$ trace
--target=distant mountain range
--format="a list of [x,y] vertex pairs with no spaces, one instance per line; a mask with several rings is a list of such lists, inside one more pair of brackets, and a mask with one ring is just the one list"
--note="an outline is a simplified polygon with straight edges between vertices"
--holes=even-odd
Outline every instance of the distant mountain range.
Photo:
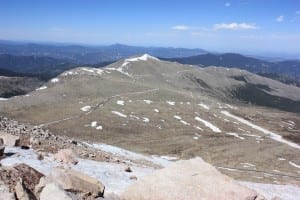
[[68,62],[79,64],[95,64],[109,61],[114,61],[131,56],[146,53],[159,57],[171,58],[178,57],[184,57],[202,54],[208,52],[202,49],[191,49],[166,47],[144,47],[130,46],[119,44],[110,45],[106,46],[90,46],[55,44],[44,44],[24,43],[20,43],[5,41],[0,41],[0,54],[8,54],[20,56],[29,56],[50,57],[58,59],[62,59]]
[[271,78],[279,80],[279,81],[300,86],[300,60],[291,60],[272,62],[250,57],[244,56],[240,54],[229,53],[221,54],[214,54],[208,53],[208,54],[179,58],[162,58],[162,59],[170,61],[178,62],[184,64],[197,65],[205,67],[210,66],[221,66],[229,68],[237,68],[249,71],[250,72],[262,75]]
[[[81,66],[86,66],[99,68],[121,59],[136,55],[147,53],[168,61],[178,62],[183,64],[198,65],[203,67],[212,66],[221,66],[229,68],[238,68],[289,84],[300,86],[300,60],[294,60],[273,61],[250,57],[239,54],[232,53],[218,54],[213,54],[201,49],[170,48],[158,47],[141,47],[118,44],[106,46],[86,46],[58,44],[43,44],[21,43],[6,41],[0,41],[0,70],[7,70],[11,72],[32,76],[47,80],[52,78],[67,70]],[[5,76],[4,72],[0,71],[0,75]]]

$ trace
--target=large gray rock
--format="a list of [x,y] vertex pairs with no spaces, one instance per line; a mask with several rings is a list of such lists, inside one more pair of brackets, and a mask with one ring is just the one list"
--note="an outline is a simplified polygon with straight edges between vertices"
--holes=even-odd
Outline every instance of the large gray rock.
[[46,183],[49,183],[54,182],[65,190],[69,191],[84,192],[89,192],[91,193],[93,197],[103,197],[104,193],[105,187],[101,182],[94,178],[82,173],[81,172],[70,169],[66,169],[56,168],[46,177]]
[[181,200],[185,199],[190,200],[220,200],[224,199],[237,200],[255,200],[259,199],[261,200],[265,199],[255,191],[240,185],[232,179],[222,174],[212,166],[205,162],[200,158],[195,158],[190,160],[176,162],[163,169],[157,170],[152,174],[145,177],[128,187],[122,195],[123,198],[127,200],[172,200],[176,199]]
[[4,145],[9,146],[19,146],[19,144],[20,140],[18,136],[16,136],[6,133],[2,131],[0,131],[0,139],[2,139],[4,144]]
[[50,183],[45,186],[40,195],[40,200],[72,200],[72,198],[68,196],[66,192],[54,183]]
[[77,164],[78,162],[77,156],[76,155],[72,149],[61,149],[58,153],[54,155],[54,158],[56,161],[68,164]]

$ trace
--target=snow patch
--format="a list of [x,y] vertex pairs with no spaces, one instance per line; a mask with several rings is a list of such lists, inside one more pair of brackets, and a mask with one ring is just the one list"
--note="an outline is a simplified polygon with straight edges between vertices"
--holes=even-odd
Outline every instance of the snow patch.
[[59,81],[59,79],[58,78],[55,78],[51,79],[51,82],[54,83],[58,83]]
[[258,130],[266,134],[272,139],[279,142],[284,143],[294,148],[300,149],[300,145],[297,144],[286,140],[282,138],[282,136],[272,132],[268,130],[254,124],[242,118],[236,116],[232,114],[227,111],[221,111],[221,113],[238,121],[253,128],[254,129]]
[[153,110],[157,113],[161,112],[157,109],[155,109]]
[[246,139],[245,138],[238,135],[237,133],[230,132],[225,134],[232,136],[233,136],[242,140]]
[[90,176],[94,177],[105,185],[105,194],[113,193],[120,194],[125,190],[126,187],[136,182],[130,179],[130,176],[135,175],[139,179],[148,174],[154,171],[154,169],[145,167],[131,166],[133,173],[128,173],[124,171],[126,164],[119,164],[95,161],[83,159],[78,159],[79,161],[77,165],[66,165],[59,163],[55,161],[52,154],[48,154],[48,156],[45,156],[44,160],[38,160],[38,156],[37,153],[30,149],[28,150],[23,150],[19,148],[13,147],[6,147],[5,150],[6,153],[15,153],[15,155],[5,158],[0,161],[3,166],[12,166],[16,164],[24,163],[36,169],[40,172],[46,175],[50,174],[50,173],[53,168],[62,166],[66,167],[70,167],[75,170],[79,171]]
[[153,102],[150,100],[144,100],[145,103],[150,104]]
[[196,120],[203,123],[204,125],[210,128],[213,132],[218,132],[219,133],[222,131],[220,129],[209,122],[205,120],[204,120],[197,116],[198,117],[193,118]]
[[91,121],[91,127],[96,127],[97,125],[97,121],[93,121],[92,123]]
[[289,161],[289,164],[293,166],[293,167],[300,168],[300,165],[298,165],[295,163],[291,161]]
[[137,57],[125,59],[125,62],[131,62],[142,61],[146,61],[150,59],[150,60],[154,60],[159,61],[159,59],[155,57],[149,55],[149,54],[145,54],[139,57]]
[[120,105],[124,106],[124,104],[125,104],[123,100],[119,100],[118,99],[117,104]]
[[256,190],[257,192],[261,194],[267,199],[271,199],[276,196],[280,199],[285,200],[295,200],[299,198],[300,194],[300,188],[296,186],[288,185],[283,185],[269,184],[257,183],[247,182],[243,182],[239,181],[240,184],[252,189]]
[[206,105],[202,103],[198,104],[198,105],[207,110],[211,109],[209,107],[209,106]]
[[182,124],[190,126],[191,124],[183,120],[180,120],[180,121]]
[[90,110],[91,108],[91,106],[85,106],[79,109],[83,110],[82,111],[86,112]]
[[103,71],[102,69],[94,68],[80,68],[81,71],[83,71],[91,73],[95,73],[99,75],[100,75],[104,72]]
[[148,122],[150,122],[149,118],[143,117],[143,121],[147,123]]
[[175,115],[174,118],[179,120],[183,119],[179,116]]
[[166,101],[168,104],[174,106],[176,102],[168,101]]
[[126,118],[127,118],[127,115],[124,114],[117,111],[112,111],[112,113],[121,117]]
[[36,89],[36,91],[47,89],[47,86],[43,86],[41,87]]

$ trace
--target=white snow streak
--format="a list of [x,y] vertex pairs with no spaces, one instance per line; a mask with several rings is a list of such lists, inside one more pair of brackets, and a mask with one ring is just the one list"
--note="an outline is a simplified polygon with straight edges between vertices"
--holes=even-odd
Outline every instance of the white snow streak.
[[117,104],[120,105],[124,106],[124,101],[123,100],[119,100],[118,99]]
[[91,108],[91,106],[85,106],[79,109],[83,110],[82,111],[86,112],[90,110]]
[[230,132],[225,134],[232,136],[233,136],[242,140],[246,139],[245,138],[240,136],[236,133],[235,133]]
[[300,145],[297,144],[286,140],[282,138],[282,136],[272,132],[268,130],[254,124],[242,118],[236,116],[232,114],[227,111],[221,111],[221,113],[238,121],[253,128],[254,129],[258,130],[266,134],[272,139],[279,142],[284,143],[294,148],[300,149]]
[[216,132],[220,133],[222,131],[220,129],[209,122],[200,118],[201,117],[195,117],[195,121],[196,120],[203,123],[204,125],[208,127],[214,132]]
[[47,86],[43,86],[41,87],[36,89],[36,91],[47,89]]
[[112,113],[121,117],[126,118],[128,116],[124,114],[117,111],[112,111]]
[[51,79],[51,81],[52,83],[56,83],[60,81],[59,80],[58,78],[55,78]]
[[145,103],[150,104],[153,102],[150,100],[144,100]]
[[202,103],[198,104],[198,105],[207,110],[211,109],[209,107],[209,106],[206,105]]
[[176,102],[168,101],[166,101],[168,104],[174,106]]
[[300,169],[300,165],[298,165],[291,161],[289,161],[289,164],[295,167]]

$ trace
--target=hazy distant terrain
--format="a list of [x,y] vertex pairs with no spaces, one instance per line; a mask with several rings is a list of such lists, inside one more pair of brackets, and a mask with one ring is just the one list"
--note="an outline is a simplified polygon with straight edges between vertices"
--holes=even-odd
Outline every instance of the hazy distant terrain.
[[71,45],[63,44],[44,44],[24,43],[20,43],[5,41],[0,42],[0,54],[8,54],[20,56],[30,56],[49,57],[58,59],[62,59],[68,62],[80,64],[95,64],[109,61],[114,61],[131,56],[146,53],[159,57],[173,58],[174,57],[183,57],[202,54],[207,52],[207,51],[200,49],[171,48],[159,47],[144,47],[130,46],[119,44],[104,46]]
[[167,59],[165,60],[180,62],[178,63],[186,64],[206,66],[221,66],[231,68],[237,68],[246,70],[250,72],[256,73],[264,76],[278,80],[285,83],[292,84],[300,86],[300,60],[295,60],[277,61],[272,62],[245,56],[238,54],[229,53],[223,54],[212,54],[208,53],[210,54],[206,54],[188,57],[182,58],[177,58]]

